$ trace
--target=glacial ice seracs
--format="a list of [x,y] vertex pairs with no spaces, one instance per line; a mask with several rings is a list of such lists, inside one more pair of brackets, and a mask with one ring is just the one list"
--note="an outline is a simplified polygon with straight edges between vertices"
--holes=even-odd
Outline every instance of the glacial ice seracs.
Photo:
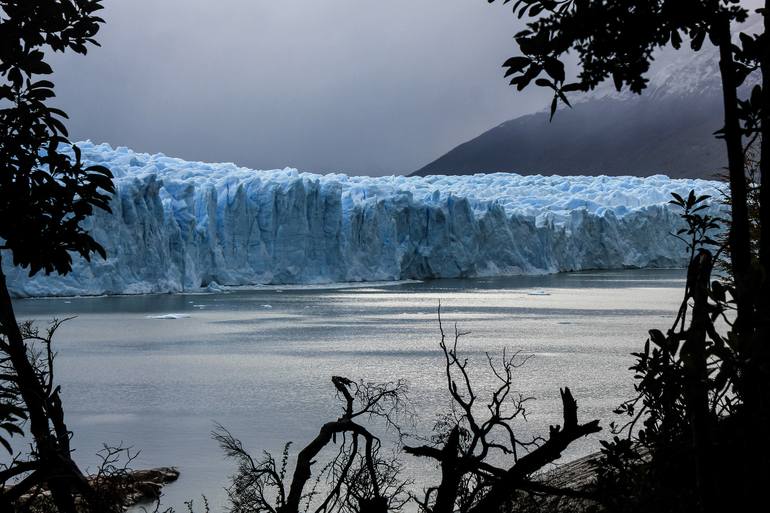
[[110,214],[98,211],[86,226],[107,251],[107,260],[95,257],[90,263],[76,257],[73,272],[64,277],[39,275],[29,279],[26,272],[3,263],[14,296],[127,294],[196,291],[202,288],[266,284],[305,284],[545,273],[577,270],[683,266],[686,255],[683,244],[669,234],[681,225],[677,213],[667,203],[672,193],[718,194],[719,183],[700,180],[674,180],[658,175],[647,178],[531,176],[500,173],[468,176],[388,177],[362,177],[339,174],[318,175],[290,169],[259,171],[228,164],[208,164],[134,152],[126,148],[80,142],[84,160],[106,166],[114,172],[117,189]]

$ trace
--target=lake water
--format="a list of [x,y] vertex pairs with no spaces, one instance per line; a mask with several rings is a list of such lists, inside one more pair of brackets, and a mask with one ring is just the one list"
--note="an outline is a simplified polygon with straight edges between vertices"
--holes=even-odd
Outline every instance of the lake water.
[[[102,442],[129,444],[142,451],[133,467],[177,466],[182,471],[179,481],[165,489],[164,504],[180,507],[185,500],[205,494],[218,512],[225,502],[223,488],[232,469],[209,434],[216,421],[226,426],[258,456],[264,448],[279,453],[284,442],[292,440],[297,448],[313,438],[322,423],[339,415],[330,376],[338,375],[381,382],[403,378],[409,382],[412,404],[420,414],[414,430],[428,435],[436,414],[446,410],[448,403],[438,342],[437,305],[441,302],[445,325],[472,332],[460,342],[481,393],[493,384],[484,352],[499,354],[504,347],[534,356],[516,372],[516,389],[535,398],[520,432],[546,434],[548,425],[560,423],[559,387],[569,386],[578,402],[581,420],[602,419],[604,427],[613,418],[612,409],[631,395],[630,352],[642,348],[648,328],[668,328],[683,294],[684,270],[636,270],[430,282],[317,289],[267,289],[224,293],[22,300],[15,303],[19,318],[45,321],[53,317],[78,316],[61,327],[57,337],[57,381],[62,385],[67,421],[74,434],[77,462],[92,469]],[[568,460],[597,450],[597,436],[575,444],[564,456]],[[431,467],[403,456],[419,483],[432,479]]]

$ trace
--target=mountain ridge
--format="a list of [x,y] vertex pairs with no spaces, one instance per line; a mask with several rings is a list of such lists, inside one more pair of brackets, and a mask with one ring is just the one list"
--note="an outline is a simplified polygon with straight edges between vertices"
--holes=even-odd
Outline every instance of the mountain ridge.
[[550,123],[548,113],[535,113],[507,121],[456,147],[434,161],[414,172],[411,176],[424,176],[434,174],[456,175],[498,172],[510,172],[522,174],[597,175],[621,176],[626,175],[646,176],[665,174],[673,178],[717,178],[726,164],[726,156],[722,142],[712,135],[722,125],[719,98],[715,96],[695,96],[685,102],[672,98],[658,100],[644,97],[631,101],[607,98],[589,101],[558,112]]
[[[409,175],[416,176],[507,172],[527,175],[534,174],[634,176],[668,175],[673,178],[693,178],[720,179],[728,160],[723,143],[713,135],[723,124],[723,116],[718,52],[712,46],[699,51],[664,49],[651,66],[648,85],[642,95],[616,91],[611,83],[605,82],[595,89],[572,99],[574,108],[560,108],[550,123],[548,112],[542,111],[508,120],[457,146]],[[752,19],[742,28],[751,33],[757,20]],[[741,89],[745,93],[757,79],[752,76]]]

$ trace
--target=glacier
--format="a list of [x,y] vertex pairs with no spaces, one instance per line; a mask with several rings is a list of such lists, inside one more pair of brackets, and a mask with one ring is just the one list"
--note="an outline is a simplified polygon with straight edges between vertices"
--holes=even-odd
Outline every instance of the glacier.
[[222,287],[275,284],[312,284],[550,273],[579,270],[683,266],[686,254],[682,242],[669,235],[682,221],[667,203],[671,192],[718,195],[722,185],[705,180],[673,180],[661,175],[646,178],[533,176],[499,173],[467,176],[369,177],[338,174],[319,175],[290,169],[259,171],[226,164],[189,162],[159,154],[151,155],[87,141],[78,143],[86,162],[105,165],[114,172],[117,191],[111,203],[113,213],[98,212],[84,225],[107,250],[107,259],[95,257],[89,262],[75,257],[71,274],[28,277],[25,271],[3,263],[10,290],[15,297],[155,293],[218,290]]

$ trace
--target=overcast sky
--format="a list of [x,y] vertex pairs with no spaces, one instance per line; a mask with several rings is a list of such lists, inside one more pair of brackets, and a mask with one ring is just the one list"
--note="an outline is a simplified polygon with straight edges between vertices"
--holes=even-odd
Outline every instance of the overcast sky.
[[58,56],[53,60],[59,105],[70,114],[71,139],[124,145],[143,152],[160,152],[190,160],[227,161],[254,168],[294,167],[319,172],[341,171],[356,174],[386,174],[412,172],[453,147],[506,120],[544,108],[548,100],[542,91],[516,93],[503,78],[502,62],[516,52],[512,36],[520,26],[509,6],[472,0],[105,0],[105,24],[97,38],[103,44],[85,57],[73,55]]
[[[226,161],[258,169],[294,167],[307,171],[381,175],[413,172],[457,145],[507,120],[548,107],[549,95],[540,87],[517,93],[503,77],[502,63],[517,52],[512,36],[523,26],[506,4],[475,0],[104,0],[106,24],[96,38],[103,44],[85,56],[57,54],[53,61],[59,103],[70,115],[71,139],[107,142],[145,152],[160,152],[189,160]],[[759,0],[742,0],[745,6],[759,6]]]

